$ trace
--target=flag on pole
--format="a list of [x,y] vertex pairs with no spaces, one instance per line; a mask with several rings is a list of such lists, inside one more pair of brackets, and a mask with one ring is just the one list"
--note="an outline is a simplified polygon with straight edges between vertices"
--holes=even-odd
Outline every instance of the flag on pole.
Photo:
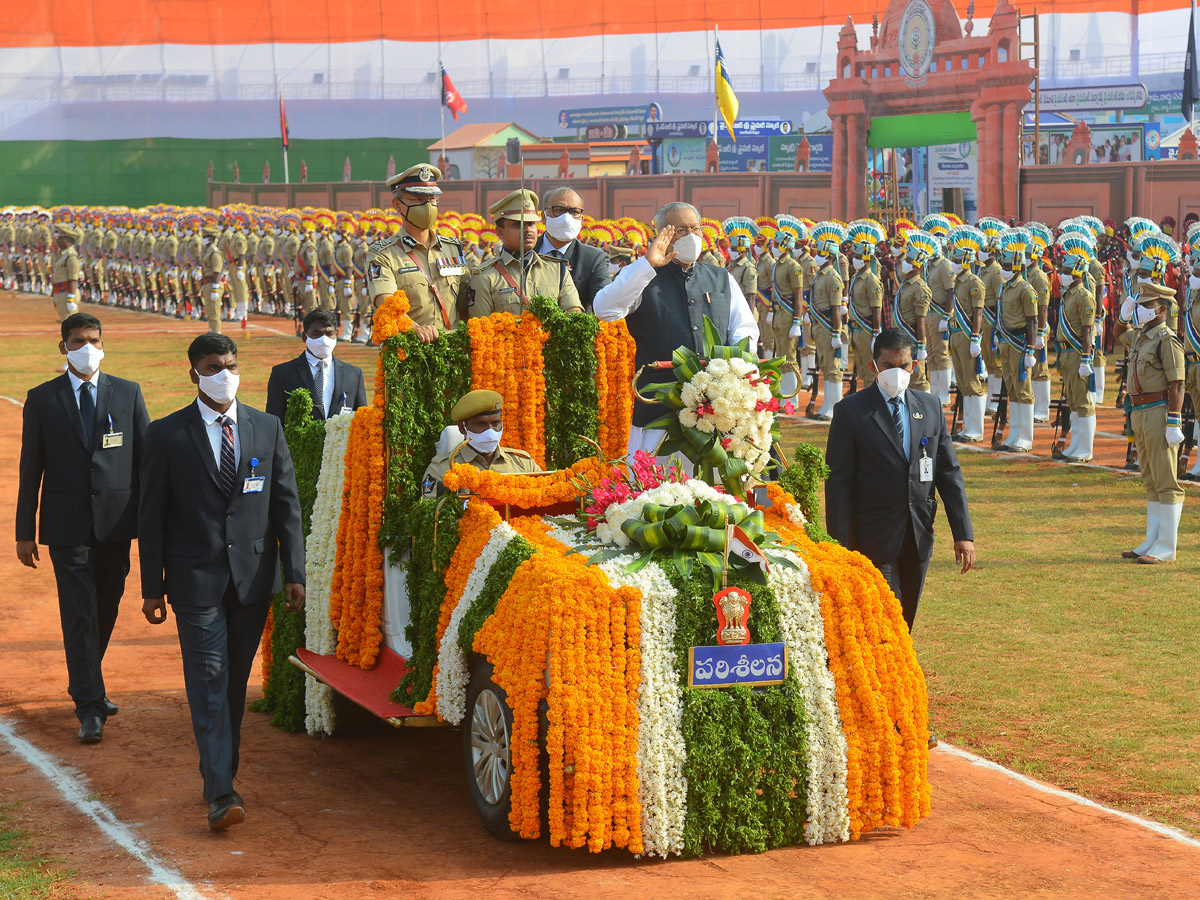
[[1195,4],[1193,0],[1189,25],[1189,31],[1184,70],[1184,82],[1182,94],[1181,111],[1185,119],[1190,123],[1193,118],[1194,106],[1200,97],[1200,82],[1196,67],[1195,12]]
[[734,133],[734,123],[738,117],[739,104],[727,69],[722,51],[718,39],[716,43],[715,64],[715,74],[716,96],[717,105],[731,138],[736,141]]
[[451,111],[455,121],[457,122],[459,113],[467,114],[468,109],[467,104],[454,86],[443,65],[441,66],[442,90],[442,105]]
[[284,99],[280,92],[279,105],[279,109],[282,145],[285,151],[289,145],[289,130],[287,122]]

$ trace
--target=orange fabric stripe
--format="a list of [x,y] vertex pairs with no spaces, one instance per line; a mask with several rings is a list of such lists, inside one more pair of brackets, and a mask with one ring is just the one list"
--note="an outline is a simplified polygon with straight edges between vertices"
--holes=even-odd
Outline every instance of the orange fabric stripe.
[[[710,31],[714,24],[731,31],[748,28],[769,30],[844,24],[848,14],[859,24],[868,24],[877,8],[875,0],[824,0],[819,4],[764,4],[757,0],[726,0],[712,5],[719,17],[674,0],[603,0],[590,6],[549,0],[463,0],[452,5],[438,3],[398,5],[380,0],[342,0],[330,8],[325,0],[93,0],[79,4],[36,0],[13,5],[0,20],[0,47],[107,46],[158,44],[335,43],[384,39],[417,42],[480,40],[510,40],[649,33]],[[1041,13],[1154,12],[1188,8],[1188,0],[1048,0],[1038,6]]]

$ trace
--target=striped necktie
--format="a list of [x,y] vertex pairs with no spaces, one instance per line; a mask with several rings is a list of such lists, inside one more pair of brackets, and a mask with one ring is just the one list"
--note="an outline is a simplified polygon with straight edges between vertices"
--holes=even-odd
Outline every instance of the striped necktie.
[[236,477],[237,463],[234,448],[233,420],[226,416],[222,416],[217,419],[222,428],[222,437],[220,453],[220,462],[219,481],[226,495],[232,494]]
[[319,412],[319,418],[325,418],[326,413],[324,400],[325,386],[325,360],[318,360],[314,377],[314,385],[313,408]]
[[889,404],[891,408],[891,416],[899,438],[903,443],[903,425],[901,411],[900,401],[898,397],[894,397],[889,400]]

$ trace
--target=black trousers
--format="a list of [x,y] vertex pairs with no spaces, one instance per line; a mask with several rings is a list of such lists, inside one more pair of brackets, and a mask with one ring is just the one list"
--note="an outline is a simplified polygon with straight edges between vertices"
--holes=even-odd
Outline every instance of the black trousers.
[[876,565],[901,603],[903,617],[911,633],[929,563],[928,557],[923,560],[919,558],[914,532],[910,521],[907,527],[905,536],[899,554],[895,559],[884,561],[872,560]]
[[185,685],[204,786],[205,799],[209,803],[232,792],[239,765],[241,724],[244,714],[248,680],[263,633],[271,598],[247,606],[239,603],[231,582],[219,604],[207,607],[172,606],[176,619],[184,671]]
[[57,586],[61,626],[69,678],[68,691],[74,702],[76,714],[80,721],[89,717],[107,718],[103,702],[106,694],[102,671],[102,663],[116,620],[130,565],[130,541],[102,542],[93,540],[86,544],[49,547],[49,555],[54,569]]

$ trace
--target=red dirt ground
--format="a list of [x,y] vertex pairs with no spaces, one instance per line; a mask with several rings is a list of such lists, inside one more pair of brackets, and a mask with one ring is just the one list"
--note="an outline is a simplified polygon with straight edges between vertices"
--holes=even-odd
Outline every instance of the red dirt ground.
[[[73,740],[76,724],[68,699],[52,572],[45,552],[37,571],[22,568],[11,551],[1,554],[0,712],[29,740],[87,778],[92,790],[160,857],[209,895],[243,898],[404,898],[553,897],[583,895],[631,900],[666,895],[709,898],[926,897],[1200,897],[1200,852],[1104,813],[1044,794],[936,750],[930,756],[933,816],[911,831],[886,831],[843,846],[783,849],[762,855],[670,862],[635,860],[621,850],[597,855],[551,848],[547,842],[498,843],[478,825],[465,785],[459,730],[365,727],[352,737],[323,740],[278,732],[260,715],[247,713],[239,789],[247,799],[248,822],[222,835],[208,834],[173,622],[154,628],[140,616],[136,562],[105,666],[109,697],[121,707],[98,746],[82,747]],[[38,773],[2,747],[0,754],[0,800],[36,845],[74,871],[65,892],[77,897],[162,898],[170,892],[147,882],[145,871],[60,798]],[[0,521],[13,521],[21,410],[0,403]]]

